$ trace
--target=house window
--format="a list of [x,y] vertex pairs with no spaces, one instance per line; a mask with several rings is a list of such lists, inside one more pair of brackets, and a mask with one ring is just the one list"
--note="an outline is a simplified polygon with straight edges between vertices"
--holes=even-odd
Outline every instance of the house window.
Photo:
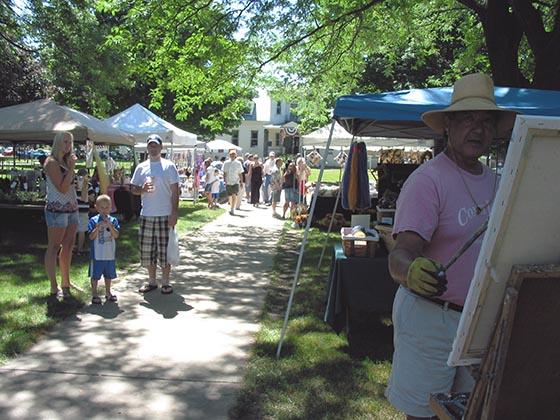
[[258,130],[251,130],[251,146],[249,147],[254,147],[258,146]]
[[280,133],[278,132],[279,133],[275,133],[275,144],[277,147],[280,146]]
[[270,130],[266,129],[264,131],[264,141],[269,147],[272,146],[272,142],[269,138],[269,131]]
[[277,101],[276,104],[276,114],[279,115],[282,113],[281,106],[281,101]]
[[232,144],[236,145],[237,147],[239,144],[239,131],[237,130],[233,130],[232,133],[231,140]]

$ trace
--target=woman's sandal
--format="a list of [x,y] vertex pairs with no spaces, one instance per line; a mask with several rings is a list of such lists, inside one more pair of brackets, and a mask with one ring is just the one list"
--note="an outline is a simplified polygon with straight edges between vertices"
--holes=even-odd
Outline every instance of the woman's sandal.
[[173,291],[173,289],[171,285],[163,285],[161,288],[161,293],[164,294],[171,294]]
[[109,302],[117,302],[117,296],[112,294],[107,294],[109,295],[105,295],[106,301]]
[[92,296],[92,300],[91,303],[97,305],[103,304],[102,303],[101,298],[98,296],[94,296],[93,298]]

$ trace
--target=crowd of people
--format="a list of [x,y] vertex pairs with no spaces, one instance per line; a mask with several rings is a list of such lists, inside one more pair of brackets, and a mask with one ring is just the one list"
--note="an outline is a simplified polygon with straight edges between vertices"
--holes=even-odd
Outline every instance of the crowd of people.
[[[90,261],[89,272],[92,294],[92,304],[103,303],[98,294],[98,283],[102,276],[105,282],[105,301],[114,302],[118,299],[111,291],[111,283],[116,277],[115,249],[120,229],[119,221],[110,214],[114,203],[109,195],[101,194],[99,176],[96,169],[91,176],[86,168],[75,169],[77,158],[74,152],[73,136],[69,131],[55,135],[51,155],[46,158],[43,165],[46,182],[46,197],[45,218],[48,230],[48,243],[45,255],[45,269],[50,282],[51,297],[71,298],[70,267],[73,253],[79,255],[86,253],[86,237],[90,240],[89,249]],[[228,198],[230,215],[235,215],[243,200],[255,207],[262,205],[271,206],[273,217],[280,218],[290,217],[297,203],[305,200],[305,185],[311,172],[303,157],[297,156],[295,162],[290,160],[285,162],[271,151],[263,163],[257,154],[247,154],[238,157],[236,150],[229,150],[228,159],[205,159],[203,168],[208,209],[219,208],[220,195],[224,190]],[[161,287],[161,294],[173,293],[170,277],[171,267],[167,260],[167,245],[169,241],[169,230],[176,226],[180,189],[180,176],[175,164],[161,155],[163,144],[161,137],[154,134],[147,138],[147,159],[136,167],[130,183],[130,193],[140,196],[141,206],[139,221],[139,244],[141,265],[148,269],[148,282],[140,287],[139,293],[148,293]],[[61,288],[57,285],[57,265],[60,272]],[[156,271],[159,266],[162,272],[159,286]],[[282,215],[277,212],[283,195]]]
[[[228,198],[230,214],[235,215],[236,210],[240,209],[243,200],[257,208],[262,205],[270,206],[272,210],[272,217],[281,218],[291,217],[297,203],[305,202],[306,187],[311,171],[305,160],[301,155],[297,155],[295,161],[289,160],[285,162],[282,158],[276,157],[275,152],[270,152],[264,162],[258,154],[245,153],[243,157],[237,155],[236,151],[232,149],[228,154],[229,159],[208,158],[204,161],[203,178],[205,182],[204,193],[207,199],[208,209],[220,208],[220,194],[225,191]],[[278,213],[279,206],[283,196],[282,214]]]

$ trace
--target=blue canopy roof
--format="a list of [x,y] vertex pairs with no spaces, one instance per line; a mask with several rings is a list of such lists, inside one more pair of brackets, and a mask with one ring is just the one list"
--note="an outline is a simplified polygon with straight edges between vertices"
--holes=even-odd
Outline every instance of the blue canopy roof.
[[[417,138],[432,139],[440,136],[422,123],[421,116],[424,112],[445,108],[451,103],[452,87],[415,89],[375,94],[359,94],[343,96],[337,99],[333,116],[346,130],[357,136],[382,137]],[[560,92],[556,91],[502,87],[495,87],[495,95],[498,106],[514,110],[527,115],[560,116]]]

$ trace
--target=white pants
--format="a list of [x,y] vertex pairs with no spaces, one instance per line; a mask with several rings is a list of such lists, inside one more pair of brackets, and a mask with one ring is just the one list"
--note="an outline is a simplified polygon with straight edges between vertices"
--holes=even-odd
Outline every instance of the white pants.
[[394,344],[395,348],[391,375],[385,395],[391,404],[408,415],[419,417],[430,417],[436,414],[429,408],[429,397],[431,393],[466,392],[472,389],[474,382],[466,368],[448,366],[447,361],[456,333],[461,313],[438,305],[418,296],[401,286],[396,294],[393,307]]

